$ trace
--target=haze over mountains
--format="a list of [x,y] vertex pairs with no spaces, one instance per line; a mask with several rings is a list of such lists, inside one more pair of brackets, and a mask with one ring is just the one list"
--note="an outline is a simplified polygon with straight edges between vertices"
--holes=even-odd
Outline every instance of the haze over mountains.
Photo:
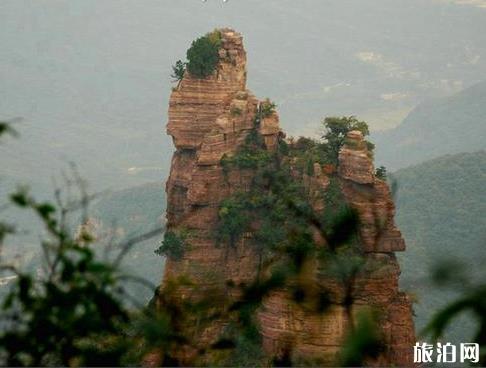
[[[277,102],[282,128],[294,135],[317,135],[320,118],[332,115],[355,115],[369,122],[377,145],[375,164],[385,164],[390,172],[413,164],[417,166],[398,171],[399,192],[396,219],[410,250],[403,256],[405,283],[412,288],[417,285],[413,277],[419,264],[424,278],[431,256],[446,251],[465,258],[477,255],[479,241],[484,241],[483,222],[484,152],[447,156],[424,162],[443,155],[485,150],[486,122],[486,10],[484,1],[400,0],[353,1],[349,0],[231,0],[226,3],[218,0],[173,0],[137,2],[121,0],[58,2],[3,0],[0,4],[0,44],[0,119],[23,118],[13,126],[22,134],[20,139],[8,139],[0,144],[0,193],[3,197],[18,183],[29,183],[40,196],[52,193],[53,179],[71,160],[78,165],[82,176],[91,183],[91,191],[129,188],[95,204],[93,215],[106,225],[118,219],[126,221],[119,225],[127,234],[147,230],[159,224],[165,206],[162,186],[167,176],[173,145],[165,133],[171,66],[177,59],[181,59],[193,39],[216,27],[228,25],[243,33],[249,56],[248,86],[260,97],[268,96]],[[160,277],[162,259],[153,254],[157,241],[145,244],[134,254],[135,268],[149,268],[155,284]],[[420,327],[428,312],[444,295],[425,288],[419,291],[429,297],[417,306]],[[17,219],[27,229],[31,220],[16,214],[7,220]],[[39,238],[33,231],[22,243],[31,244]],[[454,338],[465,336],[463,328],[455,332]],[[36,256],[32,252],[27,254],[27,262]]]
[[486,82],[481,82],[454,95],[437,99],[423,103],[413,110],[401,124],[395,128],[373,134],[373,140],[376,145],[376,159],[378,164],[383,164],[389,169],[396,169],[419,163],[419,162],[446,154],[477,151],[486,148]]
[[[416,295],[418,303],[414,307],[417,315],[416,320],[417,331],[422,330],[435,310],[450,303],[458,293],[467,289],[467,283],[461,283],[458,288],[441,287],[431,282],[430,272],[441,263],[454,271],[455,278],[460,279],[464,271],[468,281],[473,283],[485,279],[484,264],[486,260],[486,250],[484,246],[486,238],[486,197],[484,190],[486,179],[486,150],[477,152],[443,156],[396,172],[394,176],[398,183],[398,189],[396,201],[397,210],[396,221],[406,240],[408,250],[399,256],[402,272],[401,286]],[[456,341],[472,341],[474,332],[472,319],[462,318],[454,322],[445,339]]]
[[427,99],[448,95],[479,82],[486,74],[486,10],[475,3],[424,0],[334,1],[291,0],[199,1],[145,1],[143,6],[133,1],[34,2],[30,1],[5,0],[0,3],[0,13],[4,15],[0,28],[0,69],[2,84],[0,95],[0,119],[22,117],[23,121],[15,125],[23,138],[0,145],[1,183],[29,182],[42,193],[52,187],[51,177],[67,166],[66,161],[75,161],[94,190],[109,188],[117,189],[164,179],[167,173],[172,145],[164,130],[172,64],[183,56],[192,39],[218,26],[230,25],[244,34],[249,56],[249,87],[259,96],[269,96],[278,103],[284,129],[295,135],[316,134],[322,116],[353,114],[369,121],[372,128],[379,129],[396,125],[417,105]]

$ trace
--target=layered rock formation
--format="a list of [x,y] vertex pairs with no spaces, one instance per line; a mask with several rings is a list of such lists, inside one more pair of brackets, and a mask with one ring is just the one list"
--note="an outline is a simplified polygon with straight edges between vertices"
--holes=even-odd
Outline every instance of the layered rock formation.
[[[254,128],[254,119],[259,101],[246,89],[246,53],[243,47],[241,35],[229,29],[223,29],[219,63],[216,72],[211,76],[202,80],[186,75],[177,89],[171,94],[167,131],[173,138],[176,150],[173,156],[170,175],[166,189],[168,195],[167,218],[167,229],[185,229],[191,233],[190,246],[181,262],[166,261],[165,279],[176,275],[188,275],[191,279],[199,281],[207,286],[212,283],[219,284],[232,277],[236,280],[252,278],[253,272],[253,260],[244,246],[237,247],[230,256],[227,250],[217,246],[212,231],[217,223],[219,204],[232,193],[247,188],[251,178],[251,171],[232,172],[226,176],[220,163],[223,156],[234,153],[250,131]],[[261,124],[261,131],[270,147],[274,147],[279,132],[278,119],[274,114]]]
[[[176,148],[166,189],[168,197],[167,216],[168,231],[183,231],[188,234],[184,256],[180,259],[167,258],[163,284],[182,277],[191,281],[178,289],[176,298],[182,301],[210,293],[214,294],[214,308],[218,308],[219,298],[236,298],[234,289],[228,287],[228,281],[235,284],[252,282],[257,273],[258,263],[253,247],[249,246],[252,236],[247,233],[231,247],[220,246],[215,238],[214,231],[218,223],[218,212],[222,201],[237,192],[249,189],[254,173],[251,169],[226,170],[221,163],[223,157],[233,155],[254,128],[263,138],[267,151],[275,151],[281,136],[277,113],[268,114],[255,126],[255,119],[260,103],[246,88],[246,57],[241,35],[230,29],[221,29],[222,42],[217,70],[207,78],[197,79],[187,73],[170,97],[168,132],[172,137]],[[386,345],[380,356],[368,364],[409,365],[414,338],[411,304],[406,295],[398,290],[399,267],[393,252],[405,250],[404,240],[393,222],[394,206],[386,183],[374,177],[374,166],[360,132],[352,131],[340,153],[338,173],[333,173],[333,169],[314,164],[313,175],[300,178],[308,188],[314,209],[322,211],[323,205],[318,193],[326,190],[331,175],[337,177],[346,200],[358,213],[360,220],[359,235],[366,263],[355,282],[353,290],[353,315],[362,309],[373,308],[380,311],[380,328]],[[325,271],[316,267],[312,271],[317,281],[331,291],[332,306],[324,313],[309,312],[293,302],[285,289],[272,292],[264,301],[258,316],[264,351],[269,357],[278,355],[292,343],[292,356],[331,365],[334,361],[352,321],[345,307],[343,286],[328,278]],[[227,317],[221,317],[208,327],[192,331],[201,346],[206,346],[217,338],[228,323]],[[185,352],[189,363],[192,352]]]
[[[362,135],[359,131],[351,131],[339,155],[338,177],[340,186],[348,204],[358,213],[360,223],[359,230],[360,245],[364,253],[364,263],[352,286],[351,296],[353,300],[350,314],[346,307],[346,285],[327,275],[325,269],[318,269],[314,271],[319,285],[331,294],[332,307],[323,314],[306,310],[292,301],[291,295],[284,290],[276,292],[264,301],[260,317],[265,350],[277,354],[290,344],[293,350],[293,354],[299,361],[332,365],[342,347],[343,339],[354,317],[371,307],[379,311],[378,321],[385,347],[378,358],[367,361],[367,364],[383,366],[392,365],[407,366],[412,364],[411,352],[415,337],[413,326],[411,303],[406,294],[399,291],[398,282],[400,271],[394,252],[405,250],[405,244],[400,232],[394,224],[394,206],[387,184],[375,177],[373,163]],[[325,190],[329,184],[329,179],[320,167],[315,167],[313,177],[307,178],[310,187],[319,187]],[[319,211],[320,205],[314,208]]]

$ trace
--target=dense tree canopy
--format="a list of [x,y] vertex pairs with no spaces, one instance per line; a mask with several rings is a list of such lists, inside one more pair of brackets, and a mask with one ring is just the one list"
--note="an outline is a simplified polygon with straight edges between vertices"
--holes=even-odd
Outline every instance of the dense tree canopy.
[[187,69],[192,76],[199,78],[204,78],[213,73],[218,62],[219,58],[219,50],[221,43],[221,34],[217,31],[208,34],[193,41],[190,48],[188,49],[186,54],[188,62],[187,65]]
[[[329,155],[333,163],[337,164],[339,151],[344,144],[347,133],[353,130],[358,130],[365,136],[369,136],[369,129],[367,123],[363,121],[359,121],[356,117],[352,116],[348,117],[345,116],[341,117],[326,117],[323,122],[324,131],[321,137],[326,140]],[[369,148],[373,149],[373,146],[369,144]]]

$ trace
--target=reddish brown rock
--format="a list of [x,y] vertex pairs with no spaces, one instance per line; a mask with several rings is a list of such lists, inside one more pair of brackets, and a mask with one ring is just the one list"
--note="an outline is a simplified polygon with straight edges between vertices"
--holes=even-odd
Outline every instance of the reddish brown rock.
[[348,179],[361,184],[371,184],[374,180],[374,169],[372,160],[369,157],[370,154],[363,139],[362,133],[358,131],[350,131],[347,136],[345,143],[339,153],[339,173],[343,178]]
[[[251,130],[255,128],[255,117],[260,102],[246,89],[246,57],[241,35],[229,29],[222,29],[222,47],[216,72],[204,79],[197,79],[187,74],[170,97],[168,131],[176,147],[166,188],[168,197],[167,226],[170,231],[184,230],[190,234],[187,240],[188,246],[181,260],[167,259],[164,274],[163,286],[182,276],[191,280],[191,285],[178,289],[177,300],[215,294],[226,297],[236,297],[226,283],[229,279],[236,284],[252,281],[257,274],[258,260],[251,245],[252,235],[248,234],[231,247],[220,246],[215,238],[220,203],[235,192],[249,189],[254,174],[252,170],[224,170],[220,159],[233,155]],[[399,267],[393,252],[405,250],[404,241],[394,223],[394,207],[387,184],[374,177],[373,162],[360,132],[352,131],[339,155],[338,174],[335,167],[315,165],[311,176],[292,173],[292,177],[303,182],[315,211],[323,211],[322,193],[329,184],[331,176],[337,176],[346,200],[358,213],[360,220],[360,242],[365,255],[365,266],[356,278],[352,296],[355,301],[351,313],[343,306],[345,293],[344,286],[316,265],[310,265],[308,271],[319,287],[329,289],[332,303],[325,313],[315,312],[293,302],[287,290],[275,291],[265,299],[258,315],[264,350],[269,356],[279,355],[290,345],[294,359],[330,365],[334,363],[354,315],[360,310],[370,308],[380,310],[380,329],[385,342],[385,349],[378,359],[369,362],[370,365],[410,365],[414,334],[410,300],[398,288]],[[263,119],[257,127],[269,151],[275,150],[281,133],[277,113]],[[196,342],[202,347],[218,338],[229,317],[223,317],[207,327],[198,329],[188,326]],[[183,351],[183,355],[189,365],[194,351]],[[324,240],[315,233],[316,246],[323,246]],[[215,296],[214,302],[217,309],[219,298]]]
[[374,176],[373,161],[361,133],[357,131],[353,131],[348,134],[346,142],[339,155],[339,174],[344,180],[342,186],[343,191],[348,202],[358,213],[361,221],[360,232],[362,245],[365,252],[392,252],[405,250],[405,242],[394,223],[395,207],[387,184]]

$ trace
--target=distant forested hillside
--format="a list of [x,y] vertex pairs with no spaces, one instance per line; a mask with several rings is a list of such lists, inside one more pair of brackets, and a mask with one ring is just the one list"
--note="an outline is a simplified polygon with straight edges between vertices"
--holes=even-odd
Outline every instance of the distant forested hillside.
[[0,23],[0,72],[2,83],[0,94],[0,119],[23,118],[16,126],[22,138],[0,145],[0,173],[36,187],[42,185],[50,194],[51,178],[66,166],[66,160],[75,162],[94,190],[121,189],[159,180],[168,174],[173,145],[164,132],[170,88],[171,64],[183,57],[192,40],[216,27],[230,26],[243,34],[248,57],[248,87],[259,97],[269,97],[277,103],[282,126],[291,135],[315,135],[322,117],[337,115],[356,115],[370,123],[373,129],[395,126],[415,106],[426,99],[446,95],[478,82],[486,75],[486,11],[471,5],[458,5],[450,1],[422,0],[325,1],[309,0],[213,0],[207,1],[147,0],[147,6],[140,6],[138,1],[94,0],[55,2],[22,1],[2,0],[0,6],[4,21]]
[[123,230],[124,236],[137,235],[142,234],[162,225],[165,221],[165,212],[166,202],[164,185],[161,181],[160,183],[151,183],[112,193],[103,197],[93,205],[90,215],[103,223],[103,226],[114,226]]
[[[486,234],[486,150],[474,153],[463,153],[455,155],[448,155],[411,167],[397,171],[394,176],[398,183],[396,221],[407,242],[407,251],[399,256],[403,274],[401,280],[403,288],[417,294],[418,302],[415,306],[418,331],[422,328],[433,312],[440,306],[446,304],[455,294],[448,289],[437,288],[429,282],[429,270],[437,264],[452,261],[462,261],[467,271],[477,278],[485,276],[480,267],[486,263],[486,250],[485,246]],[[450,334],[451,339],[464,342],[470,340],[473,331],[469,329],[470,322],[466,319],[456,323]]]
[[[164,186],[161,182],[143,185],[116,192],[101,198],[90,210],[90,216],[95,225],[95,232],[107,237],[101,241],[106,243],[111,236],[115,236],[115,243],[120,243],[164,226],[165,220],[166,199]],[[122,265],[128,274],[137,276],[146,280],[156,286],[160,283],[162,276],[164,259],[153,252],[158,248],[163,237],[162,234],[135,245],[127,255]],[[129,292],[140,301],[146,303],[153,295],[154,290],[138,284],[132,284],[127,286]],[[118,254],[119,249],[114,249],[112,254]]]
[[473,152],[486,148],[486,142],[484,138],[486,134],[486,82],[481,82],[457,94],[422,104],[415,108],[401,124],[394,129],[375,134],[373,138],[377,146],[376,153],[376,163],[385,165],[390,169],[397,169],[411,165],[446,154],[453,154],[461,152]]
[[[486,262],[486,250],[484,246],[486,237],[486,197],[484,189],[486,182],[486,150],[474,153],[463,153],[455,155],[448,155],[411,167],[397,171],[393,176],[398,182],[396,222],[404,235],[407,243],[407,251],[399,256],[403,272],[401,281],[403,288],[417,295],[418,302],[415,306],[417,329],[421,329],[434,311],[449,301],[455,295],[450,290],[437,288],[429,282],[429,270],[437,263],[445,259],[461,260],[478,275],[477,265]],[[113,193],[103,197],[91,206],[90,213],[101,232],[113,228],[119,241],[151,230],[163,225],[166,201],[162,183],[153,183]],[[159,284],[163,269],[163,259],[153,253],[158,246],[162,235],[137,245],[129,254],[124,264],[128,273],[134,273],[147,279],[154,284]],[[454,341],[467,341],[470,336],[471,321],[465,319],[455,324],[450,336]],[[128,290],[143,302],[150,298],[152,291],[136,285],[131,285]]]
[[[113,260],[119,253],[121,249],[117,246],[133,238],[164,226],[166,202],[164,186],[162,183],[151,183],[104,195],[90,205],[88,209],[88,214],[92,225],[90,229],[98,238],[98,242],[103,248],[99,251]],[[39,236],[41,232],[40,222],[30,212],[15,210],[10,222],[20,224],[19,228],[20,234],[7,239],[4,256],[9,259],[15,260],[15,263],[37,272],[42,272],[42,257]],[[124,273],[142,278],[155,286],[159,284],[162,276],[164,259],[153,252],[159,247],[162,238],[162,234],[134,245],[126,255],[121,265]],[[146,286],[131,282],[127,282],[126,291],[140,303],[145,304],[152,296],[154,290]],[[0,299],[8,286],[2,279],[0,273]],[[78,218],[72,218],[72,232],[76,233]],[[104,249],[111,249],[107,254]],[[23,234],[24,230],[28,230],[27,234]]]

